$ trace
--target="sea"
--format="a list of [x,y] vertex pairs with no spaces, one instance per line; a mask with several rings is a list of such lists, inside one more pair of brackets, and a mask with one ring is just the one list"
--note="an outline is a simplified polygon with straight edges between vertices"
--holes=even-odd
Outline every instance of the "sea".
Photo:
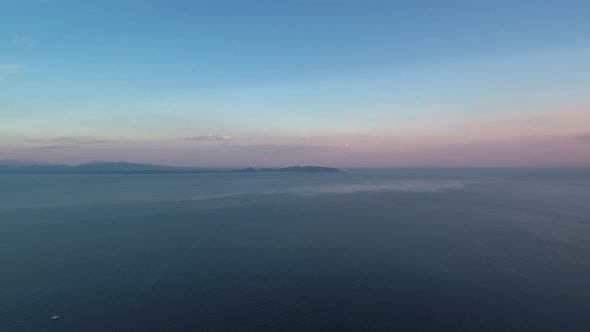
[[91,331],[448,331],[590,331],[590,168],[400,168],[396,169],[346,169],[339,173],[291,173],[283,172],[176,174],[0,174],[0,332]]

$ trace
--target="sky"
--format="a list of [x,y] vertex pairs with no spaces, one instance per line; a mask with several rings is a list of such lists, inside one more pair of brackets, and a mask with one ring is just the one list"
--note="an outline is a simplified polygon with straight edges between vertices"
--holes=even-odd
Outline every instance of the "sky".
[[390,0],[386,1],[358,0],[184,0],[76,0],[4,0],[0,2],[0,159],[36,160],[72,164],[103,160],[199,166],[258,166],[317,165],[347,167],[442,166],[590,166],[590,0]]

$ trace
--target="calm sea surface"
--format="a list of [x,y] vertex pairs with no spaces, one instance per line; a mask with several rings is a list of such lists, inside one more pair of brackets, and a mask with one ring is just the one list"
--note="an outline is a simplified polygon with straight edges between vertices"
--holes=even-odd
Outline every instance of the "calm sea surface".
[[[262,173],[250,174],[93,175],[0,175],[0,332],[25,331],[144,331],[590,331],[590,171],[581,169],[396,169],[392,170],[351,170],[338,174]],[[50,321],[54,311],[62,318]]]

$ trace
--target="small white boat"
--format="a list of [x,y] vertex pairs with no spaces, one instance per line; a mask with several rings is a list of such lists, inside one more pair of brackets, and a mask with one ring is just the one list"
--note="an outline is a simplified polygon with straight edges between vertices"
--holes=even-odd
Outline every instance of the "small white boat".
[[52,318],[51,316],[51,320],[56,320],[60,318],[60,316],[55,314],[55,313],[54,311]]

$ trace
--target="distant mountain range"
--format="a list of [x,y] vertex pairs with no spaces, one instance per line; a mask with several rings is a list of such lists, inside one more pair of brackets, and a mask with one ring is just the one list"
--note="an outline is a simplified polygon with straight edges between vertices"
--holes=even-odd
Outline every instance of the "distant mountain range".
[[196,168],[192,167],[180,167],[150,164],[143,164],[123,162],[97,162],[78,165],[74,166],[64,165],[54,165],[29,161],[0,160],[0,173],[19,174],[157,174],[180,173],[229,173],[276,172],[328,173],[340,172],[340,169],[317,166],[294,166],[282,168],[252,168],[228,170]]

